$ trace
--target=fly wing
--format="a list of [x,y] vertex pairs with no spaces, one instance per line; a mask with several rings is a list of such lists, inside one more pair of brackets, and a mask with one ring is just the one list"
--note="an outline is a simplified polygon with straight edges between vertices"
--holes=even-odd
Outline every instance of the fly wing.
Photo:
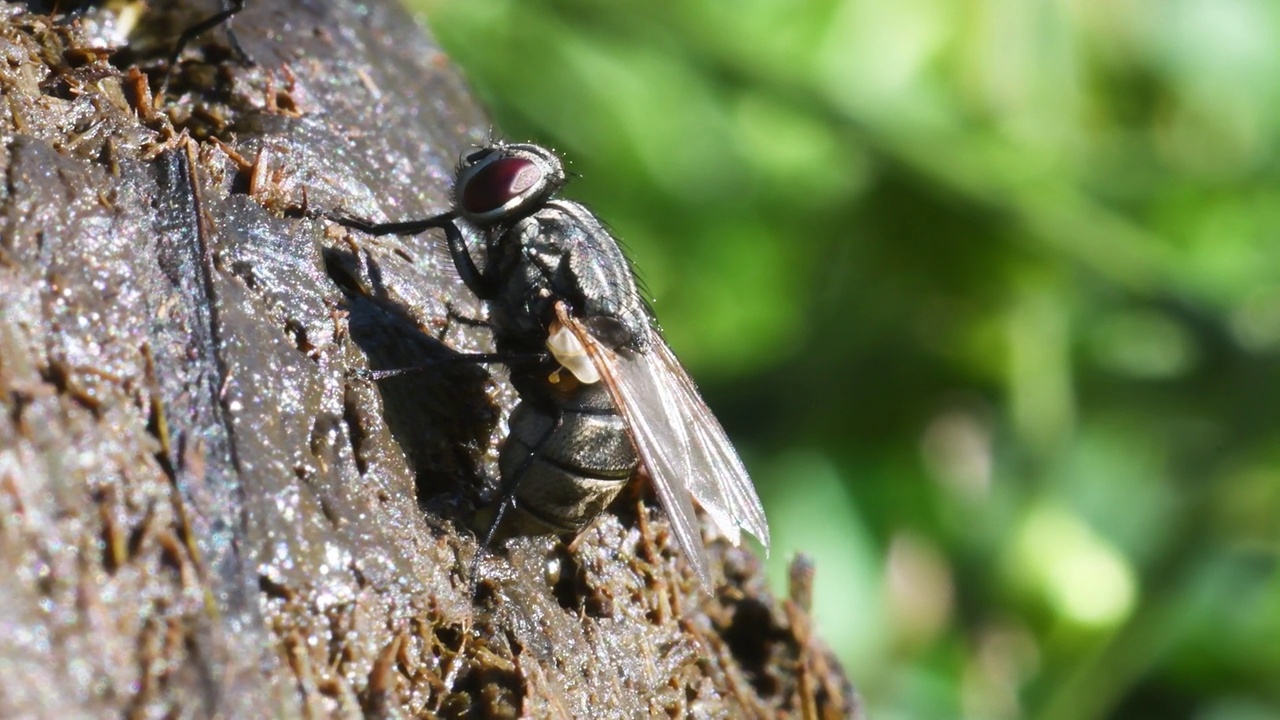
[[723,429],[701,397],[695,385],[665,342],[654,332],[651,351],[643,353],[609,350],[593,337],[587,329],[563,311],[560,320],[579,337],[600,372],[630,430],[641,459],[653,481],[658,496],[671,521],[673,531],[706,588],[713,587],[697,519],[689,497],[693,497],[713,521],[718,531],[737,546],[743,529],[755,536],[768,550],[769,534],[763,509],[746,470]]
[[665,400],[664,408],[677,409],[676,413],[647,417],[647,430],[658,444],[673,442],[677,437],[688,436],[681,465],[675,467],[684,473],[685,483],[691,493],[716,524],[718,530],[736,545],[740,542],[740,530],[745,530],[757,538],[768,550],[770,538],[763,507],[746,470],[725,431],[703,399],[695,384],[666,343],[655,332],[653,352],[639,356],[633,364],[622,363],[622,385],[641,392],[645,377],[674,389]]

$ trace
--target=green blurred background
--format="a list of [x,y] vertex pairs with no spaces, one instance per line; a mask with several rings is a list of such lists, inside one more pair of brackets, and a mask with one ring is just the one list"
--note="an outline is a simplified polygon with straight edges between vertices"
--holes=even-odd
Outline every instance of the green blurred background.
[[799,550],[817,559],[816,616],[876,718],[1188,718],[1226,720],[1280,717],[1280,176],[1280,4],[1272,0],[808,0],[614,0],[419,0],[417,7],[490,106],[505,137],[538,140],[564,152],[580,177],[570,188],[609,221],[636,260],[671,342],[700,383],[753,470],[775,534],[771,566],[776,590],[784,592],[785,564]]

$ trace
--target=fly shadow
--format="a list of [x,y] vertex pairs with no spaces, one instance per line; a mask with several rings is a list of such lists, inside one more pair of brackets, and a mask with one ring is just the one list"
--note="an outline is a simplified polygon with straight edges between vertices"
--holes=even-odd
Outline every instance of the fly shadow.
[[[384,422],[414,470],[418,506],[457,520],[491,500],[497,492],[496,451],[500,404],[490,370],[440,340],[459,332],[484,333],[485,321],[460,314],[447,305],[444,316],[425,320],[434,327],[425,328],[421,316],[389,289],[382,265],[376,258],[353,247],[329,247],[323,253],[326,270],[345,296],[340,310],[345,311],[351,339],[368,360],[368,371],[349,372],[347,413],[357,412],[352,396],[359,384],[374,385],[382,400]],[[371,459],[361,457],[357,440],[357,459],[363,468]],[[381,371],[399,371],[388,377],[373,379]]]

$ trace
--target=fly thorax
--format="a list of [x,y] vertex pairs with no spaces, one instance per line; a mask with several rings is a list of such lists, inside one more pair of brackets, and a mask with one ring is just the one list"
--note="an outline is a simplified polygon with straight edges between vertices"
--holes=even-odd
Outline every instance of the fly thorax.
[[554,296],[546,275],[545,257],[530,253],[520,243],[521,231],[529,225],[522,221],[503,233],[499,240],[491,244],[490,253],[498,285],[496,295],[490,303],[490,321],[495,334],[495,342],[501,351],[523,353],[544,351],[543,343],[546,337],[546,320],[554,303]]
[[606,346],[614,350],[621,349],[643,350],[647,348],[649,327],[647,317],[643,315],[633,316],[621,314],[617,315],[592,315],[583,318],[582,323],[594,337]]

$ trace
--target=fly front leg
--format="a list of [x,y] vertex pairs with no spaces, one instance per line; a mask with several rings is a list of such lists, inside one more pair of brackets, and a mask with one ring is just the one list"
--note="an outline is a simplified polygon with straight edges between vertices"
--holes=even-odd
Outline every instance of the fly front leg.
[[319,216],[323,217],[341,225],[375,236],[396,235],[417,235],[429,229],[451,225],[458,215],[451,211],[427,218],[414,220],[378,223],[353,216],[344,215],[333,213],[315,213]]
[[476,264],[467,246],[467,239],[458,224],[459,217],[456,212],[452,211],[424,219],[384,223],[376,223],[354,217],[332,214],[322,215],[328,219],[341,225],[375,236],[392,235],[416,235],[433,228],[442,229],[445,233],[451,258],[464,284],[481,300],[490,300],[497,295],[497,280],[488,272],[481,271]]
[[465,285],[481,300],[490,300],[497,296],[498,281],[490,267],[491,263],[486,263],[486,271],[479,271],[467,246],[466,239],[455,222],[450,222],[442,226],[445,232],[451,257],[459,274]]

